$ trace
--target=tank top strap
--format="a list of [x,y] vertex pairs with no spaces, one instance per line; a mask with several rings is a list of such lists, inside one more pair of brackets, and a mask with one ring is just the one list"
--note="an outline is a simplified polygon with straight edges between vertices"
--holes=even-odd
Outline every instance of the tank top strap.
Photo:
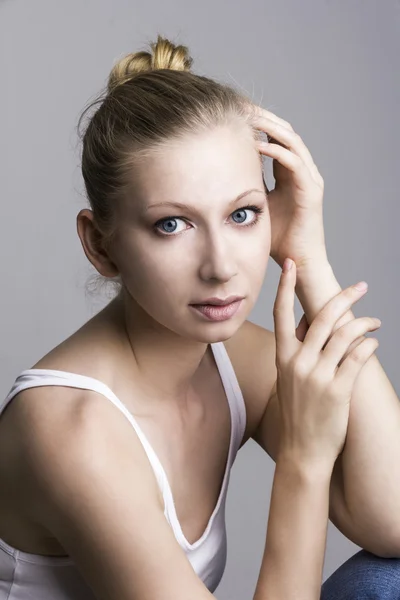
[[232,415],[232,425],[234,429],[234,439],[235,453],[231,460],[234,460],[235,456],[241,445],[245,431],[246,425],[246,407],[243,395],[240,388],[239,383],[229,356],[225,346],[223,342],[217,342],[211,344],[219,372],[231,407]]
[[[19,374],[6,397],[0,403],[0,416],[16,394],[28,388],[57,385],[95,391],[108,399],[124,414],[135,430],[149,459],[164,498],[165,500],[165,490],[169,488],[167,476],[160,460],[133,415],[122,402],[106,384],[95,378],[66,371],[50,369],[26,369]],[[237,452],[240,447],[246,427],[246,409],[244,399],[230,359],[223,342],[210,343],[230,408],[232,427],[232,450],[229,468],[233,464]]]
[[66,371],[50,369],[28,369],[21,372],[16,379],[10,391],[0,404],[0,416],[15,395],[24,390],[32,387],[51,386],[57,385],[94,391],[104,396],[114,404],[125,416],[134,428],[142,444],[152,466],[162,493],[164,493],[165,483],[165,472],[156,454],[136,420],[132,414],[108,386],[101,381],[97,379],[87,376]]

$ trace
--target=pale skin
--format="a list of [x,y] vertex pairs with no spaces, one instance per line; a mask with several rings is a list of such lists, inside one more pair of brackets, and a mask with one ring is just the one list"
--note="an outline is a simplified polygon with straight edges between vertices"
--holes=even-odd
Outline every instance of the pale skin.
[[[146,261],[140,261],[141,268],[113,260],[90,250],[92,212],[86,209],[78,214],[78,230],[88,258],[103,276],[113,276],[119,272],[140,289],[145,297],[139,301],[154,318],[150,320],[153,332],[161,333],[166,344],[152,345],[152,353],[144,355],[146,343],[153,334],[138,330],[133,347],[138,359],[138,376],[147,386],[156,368],[164,364],[168,367],[158,381],[174,403],[188,396],[190,380],[204,355],[205,343],[192,340],[196,333],[207,330],[202,322],[195,326],[186,309],[193,296],[182,289],[195,290],[197,300],[203,291],[208,295],[248,294],[235,318],[220,324],[210,324],[217,337],[206,340],[229,340],[230,350],[234,349],[235,339],[260,338],[255,347],[266,348],[264,358],[254,355],[247,371],[257,359],[274,373],[274,334],[262,328],[249,327],[246,318],[255,302],[266,270],[269,253],[281,267],[286,256],[292,256],[297,266],[296,291],[309,324],[333,297],[341,298],[341,289],[328,262],[324,242],[321,204],[323,193],[323,181],[308,149],[289,123],[269,111],[261,109],[258,125],[275,143],[268,146],[256,145],[258,151],[274,159],[274,174],[281,185],[270,192],[266,207],[269,213],[253,229],[233,224],[230,236],[220,236],[231,213],[227,203],[218,203],[218,198],[233,198],[246,189],[264,187],[257,153],[253,155],[254,141],[231,143],[232,138],[219,135],[198,139],[182,153],[177,145],[167,157],[157,162],[157,170],[145,168],[137,185],[149,195],[136,198],[149,204],[152,197],[186,201],[191,198],[205,221],[197,220],[191,214],[171,208],[162,213],[154,208],[155,218],[177,215],[187,216],[190,226],[178,221],[177,228],[188,229],[171,240],[161,239],[160,244],[137,225],[130,246],[121,246],[120,257],[134,251],[143,257],[146,249],[153,248]],[[382,555],[400,556],[400,526],[395,509],[400,492],[395,466],[399,452],[398,431],[400,424],[399,400],[376,357],[372,356],[356,383],[352,396],[348,433],[345,449],[335,464],[330,490],[330,518],[347,537],[361,546]],[[259,398],[254,385],[254,397],[264,415],[253,437],[276,461],[278,441],[276,388],[270,394],[272,382],[268,381],[265,386],[259,380]],[[146,314],[132,298],[132,293],[125,300],[126,323],[135,313],[146,319]],[[349,309],[333,326],[333,331],[354,317]],[[163,317],[156,298],[163,298],[172,311]],[[204,252],[184,253],[193,238]],[[179,264],[186,277],[180,278],[171,268],[170,264]],[[179,312],[180,304],[175,302],[175,294],[182,294],[185,316]],[[250,203],[262,205],[262,195],[253,194]],[[183,360],[167,362],[181,348]],[[298,329],[300,336],[306,333],[306,322],[303,318]],[[242,233],[251,244],[236,244]],[[361,335],[348,349],[355,347],[363,340]],[[168,169],[172,156],[177,170]],[[303,218],[295,219],[298,206]],[[387,439],[385,450],[378,442]],[[193,287],[192,281],[199,281],[202,285]],[[369,476],[360,478],[361,472],[367,472]],[[252,375],[261,378],[259,369]],[[236,127],[233,136],[238,141]],[[375,490],[380,490],[379,501]]]
[[[198,369],[209,343],[229,339],[247,318],[257,299],[265,275],[270,249],[270,222],[259,156],[250,133],[245,127],[218,128],[173,145],[157,159],[136,172],[134,182],[135,200],[129,199],[119,207],[121,228],[119,239],[110,256],[96,252],[92,244],[92,212],[86,208],[78,214],[78,232],[87,257],[101,274],[108,277],[120,274],[127,290],[121,305],[132,352],[125,359],[131,362],[138,379],[153,397],[159,397],[185,411],[190,397],[193,377]],[[218,323],[205,321],[189,308],[188,304],[213,296],[224,298],[233,294],[246,296],[234,318]],[[153,227],[156,220],[180,214],[183,218],[174,222],[173,233],[155,233]],[[247,204],[255,205],[263,211],[254,227],[244,226],[256,220],[258,216],[249,208],[243,213],[231,214]],[[148,208],[159,201],[186,203],[190,208],[186,209],[170,206]],[[232,202],[239,194],[255,189],[238,202]]]
[[[132,188],[136,193],[117,206],[120,228],[117,242],[108,254],[94,245],[93,213],[86,208],[77,215],[78,232],[87,258],[104,277],[120,274],[126,289],[123,295],[111,303],[109,315],[119,324],[118,367],[121,372],[130,373],[153,415],[172,411],[189,423],[198,400],[196,385],[209,342],[224,341],[232,354],[241,356],[237,363],[259,388],[248,408],[263,416],[254,437],[275,459],[276,425],[273,412],[266,412],[274,382],[274,334],[246,320],[258,297],[265,275],[269,254],[279,263],[279,246],[285,247],[286,238],[279,240],[279,226],[271,230],[271,216],[277,217],[276,204],[273,216],[266,197],[258,150],[248,129],[236,126],[220,128],[168,146],[167,151],[135,172]],[[87,574],[97,573],[92,582],[100,598],[118,597],[124,600],[143,597],[162,600],[166,589],[173,598],[210,598],[179,551],[156,499],[154,478],[136,451],[132,454],[132,434],[110,415],[116,412],[104,405],[97,420],[93,412],[79,448],[66,442],[63,446],[72,455],[56,452],[61,439],[53,434],[31,450],[39,476],[54,482],[57,512],[46,496],[37,495],[38,514]],[[338,477],[330,488],[330,466],[323,472],[286,458],[277,464],[271,508],[272,525],[256,593],[257,600],[270,600],[268,591],[276,591],[276,598],[287,599],[300,588],[308,598],[318,599],[331,488],[338,523],[357,537],[364,535],[342,508],[342,486]],[[326,268],[323,277],[329,295],[322,303],[305,254],[299,256],[291,255],[299,264],[296,292],[300,296],[309,324],[323,312],[324,327],[337,328],[341,316],[355,300],[352,292],[335,289],[334,301],[333,285]],[[239,311],[229,320],[218,323],[205,322],[187,305],[213,295],[224,297],[232,294],[245,296]],[[287,548],[297,542],[299,557],[306,537],[309,550],[294,570]],[[300,153],[315,183],[315,203],[323,186],[304,148]],[[304,184],[304,199],[312,195],[305,189],[310,181],[302,165],[302,173],[293,189],[290,178],[285,192],[290,196]],[[115,544],[115,551],[106,555],[90,537],[100,530],[103,538]],[[372,328],[371,323],[347,329],[346,343]],[[151,204],[166,200],[186,203],[190,208],[162,207],[146,210]],[[300,163],[282,151],[279,159],[296,173]],[[273,118],[267,118],[262,124],[274,139],[280,138]],[[154,231],[155,222],[168,217],[172,233]],[[322,242],[317,216],[307,222],[317,241]],[[394,538],[382,536],[378,548],[395,549]],[[258,217],[244,205],[250,204],[263,211],[254,227],[246,226]],[[49,450],[58,456],[53,468],[46,459]],[[126,516],[124,523],[115,512],[115,501]],[[165,559],[162,563],[153,555],[156,544]],[[231,201],[250,189],[254,190],[235,204]],[[104,415],[107,423],[108,444],[104,444]],[[89,499],[90,512],[84,512],[82,499]],[[76,507],[67,492],[74,485]],[[112,502],[107,505],[107,490],[113,490]],[[246,369],[256,360],[261,369]],[[244,353],[240,354],[242,341],[249,342]],[[267,433],[267,424],[275,429],[275,435]],[[133,543],[130,528],[139,534]],[[71,475],[70,458],[77,467]],[[286,298],[283,288],[277,300]],[[243,388],[250,391],[243,376]],[[271,154],[281,152],[270,147]],[[101,487],[106,479],[108,489]]]
[[[400,488],[399,471],[397,467],[400,450],[399,432],[400,426],[400,402],[395,390],[374,353],[357,378],[351,398],[349,418],[345,447],[335,464],[330,487],[330,518],[347,537],[364,548],[384,557],[400,557],[400,522],[398,515]],[[325,246],[322,207],[324,183],[302,139],[289,123],[266,110],[259,108],[259,127],[270,135],[275,143],[260,148],[261,152],[273,158],[276,185],[269,197],[272,236],[271,241],[271,255],[281,267],[287,255],[295,260],[297,268],[296,293],[304,310],[304,316],[299,327],[303,334],[318,315],[318,319],[332,319],[334,308],[327,309],[327,317],[321,317],[321,311],[336,295],[340,298],[342,290],[329,263]],[[268,409],[255,436],[264,448],[269,447],[270,455],[276,457],[278,421],[276,388],[268,401]],[[333,326],[333,332],[355,318],[349,309]],[[360,336],[350,346],[349,351],[363,342],[364,336]]]
[[[121,207],[121,220],[124,224],[119,245],[113,251],[112,262],[119,267],[111,270],[104,254],[101,261],[86,248],[88,257],[103,275],[113,276],[120,272],[129,293],[124,296],[124,313],[139,380],[152,381],[150,392],[185,409],[190,403],[190,381],[202,360],[208,342],[236,339],[258,296],[265,274],[272,241],[268,201],[262,193],[265,189],[258,155],[252,138],[239,135],[232,127],[207,133],[183,147],[176,146],[136,176],[137,191],[135,204]],[[325,417],[325,434],[315,442],[313,460],[298,461],[297,456],[311,456],[312,439],[306,439],[302,447],[289,438],[281,448],[295,448],[288,461],[289,451],[280,454],[274,484],[269,523],[269,532],[255,598],[295,597],[296,590],[302,590],[311,598],[318,597],[321,580],[329,505],[330,477],[340,448],[327,446],[329,439],[343,439]],[[232,319],[219,323],[193,323],[193,316],[186,305],[212,295],[225,297],[231,294],[246,296],[241,309]],[[309,336],[319,336],[320,347],[324,344],[342,315],[359,296],[351,289],[338,295],[319,315],[322,321],[314,321]],[[255,227],[246,227],[233,223],[229,205],[218,201],[230,188],[232,199],[247,189],[255,189],[245,202],[265,210]],[[377,323],[368,318],[354,322],[326,353],[336,353],[338,360],[360,342],[362,334],[378,327]],[[293,290],[281,286],[277,295],[276,306],[286,303],[285,323],[280,322],[281,346],[285,328],[294,328],[293,305],[290,321],[287,306],[288,299],[293,300]],[[192,210],[166,206],[150,209],[151,221],[142,221],[137,216],[159,198],[188,203]],[[180,215],[183,219],[169,222],[174,232],[155,239],[148,228],[160,219]],[[308,151],[301,146],[300,155],[320,190],[323,184]],[[79,223],[82,242],[85,248],[84,231],[90,234],[90,211],[85,211],[87,230]],[[276,123],[266,117],[262,125],[277,137]],[[359,369],[375,348],[368,345],[369,352],[353,361]],[[348,423],[349,399],[340,410],[341,422]],[[298,558],[295,569],[286,551],[290,544]],[[294,169],[296,164],[292,155],[285,154],[281,160]],[[322,418],[313,428],[321,432]],[[267,444],[261,436],[258,440],[267,450]],[[289,488],[293,494],[291,503],[287,498]],[[130,256],[140,256],[140,260],[131,261]],[[308,363],[313,362],[313,354],[308,354]],[[158,377],[165,364],[164,376]],[[302,326],[301,339],[307,331]],[[155,389],[154,382],[164,385]],[[305,540],[309,540],[305,556]],[[213,168],[219,177],[213,178]],[[309,418],[309,432],[313,429]],[[254,213],[248,219],[258,218]]]
[[294,308],[296,273],[296,264],[285,261],[274,306],[274,326],[276,341],[277,386],[279,398],[280,443],[273,483],[265,549],[254,600],[261,600],[271,598],[319,598],[324,560],[329,506],[329,483],[335,461],[342,450],[347,430],[350,400],[355,381],[377,346],[377,340],[365,339],[349,353],[350,344],[366,331],[375,329],[380,325],[371,318],[354,319],[332,334],[334,324],[350,305],[361,297],[362,292],[352,287],[330,301],[312,323],[302,341],[298,340],[295,329]]

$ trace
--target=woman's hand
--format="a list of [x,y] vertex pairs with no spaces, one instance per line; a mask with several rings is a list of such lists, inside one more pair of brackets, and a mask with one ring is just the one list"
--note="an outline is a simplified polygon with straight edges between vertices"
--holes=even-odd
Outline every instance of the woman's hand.
[[255,105],[251,105],[257,117],[253,123],[255,128],[265,132],[271,143],[257,142],[257,149],[263,154],[273,158],[273,173],[275,180],[275,188],[268,192],[268,203],[271,221],[271,246],[270,255],[282,269],[285,258],[289,256],[295,261],[298,268],[317,260],[328,260],[326,251],[323,222],[323,204],[324,182],[305,144],[289,123],[270,112]]
[[380,344],[376,338],[366,338],[349,352],[351,344],[366,332],[378,329],[380,325],[379,319],[366,317],[354,319],[333,331],[336,323],[366,291],[359,291],[353,286],[345,289],[328,302],[315,318],[305,334],[304,342],[300,342],[296,336],[294,310],[296,267],[294,262],[290,271],[282,272],[273,311],[275,327],[277,380],[277,392],[281,425],[279,457],[288,458],[305,466],[317,467],[323,470],[333,468],[336,459],[343,449],[347,432],[351,396],[355,382],[362,368]]

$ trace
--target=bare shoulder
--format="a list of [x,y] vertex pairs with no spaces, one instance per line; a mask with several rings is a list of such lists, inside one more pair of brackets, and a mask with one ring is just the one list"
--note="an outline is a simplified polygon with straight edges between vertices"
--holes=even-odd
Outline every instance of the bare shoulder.
[[102,600],[132,600],[144,597],[150,600],[161,600],[168,596],[181,600],[191,597],[195,600],[205,600],[213,597],[195,573],[166,519],[156,479],[139,440],[127,420],[108,402],[98,402],[89,394],[84,401],[78,395],[69,407],[67,400],[61,411],[44,412],[43,388],[30,389],[30,402],[26,395],[19,404],[23,404],[18,421],[19,435],[24,438],[23,469],[22,475],[32,489],[30,500],[37,519],[60,542],[98,598]]
[[116,435],[130,445],[132,451],[146,458],[144,449],[128,420],[110,401],[97,391],[56,385],[47,385],[32,387],[18,393],[10,404],[2,418],[9,418],[9,427],[4,427],[6,431],[11,431],[16,444],[27,457],[39,458],[41,454],[33,453],[29,450],[44,451],[44,459],[51,456],[46,450],[51,447],[52,451],[62,452],[64,445],[74,444],[83,447],[91,444],[93,436],[99,436],[106,442],[113,439]]
[[59,461],[67,454],[78,459],[82,456],[82,464],[88,457],[93,465],[103,458],[96,452],[102,449],[106,452],[119,441],[121,451],[132,463],[144,468],[154,481],[154,489],[157,489],[153,473],[142,445],[126,417],[107,399],[94,390],[56,386],[43,386],[25,390],[19,394],[14,405],[16,412],[12,429],[18,440],[25,466],[27,476],[39,477],[41,472],[53,473],[55,481]]
[[[39,523],[40,503],[40,487],[43,482],[47,486],[56,480],[59,457],[74,447],[77,461],[80,452],[84,457],[87,452],[96,460],[93,440],[100,438],[104,446],[115,444],[115,439],[119,439],[124,451],[139,465],[143,475],[151,483],[155,498],[162,502],[161,495],[142,444],[124,415],[118,411],[112,403],[96,391],[60,386],[46,386],[28,388],[18,393],[1,417],[1,446],[0,468],[3,481],[15,480],[15,472],[20,482],[17,492],[17,497],[25,514]],[[33,501],[35,497],[39,498],[37,504]],[[25,507],[24,498],[29,500]]]
[[224,343],[239,383],[246,405],[248,425],[248,437],[252,437],[260,422],[266,409],[269,400],[274,393],[277,374],[275,360],[276,349],[274,332],[269,330],[250,321],[246,320],[234,335]]

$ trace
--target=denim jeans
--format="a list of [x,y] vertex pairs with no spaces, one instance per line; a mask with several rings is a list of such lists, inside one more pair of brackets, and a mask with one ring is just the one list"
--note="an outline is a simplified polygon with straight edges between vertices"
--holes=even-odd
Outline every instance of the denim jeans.
[[322,585],[320,600],[400,600],[400,558],[385,558],[379,557],[365,550],[360,550],[333,572]]

